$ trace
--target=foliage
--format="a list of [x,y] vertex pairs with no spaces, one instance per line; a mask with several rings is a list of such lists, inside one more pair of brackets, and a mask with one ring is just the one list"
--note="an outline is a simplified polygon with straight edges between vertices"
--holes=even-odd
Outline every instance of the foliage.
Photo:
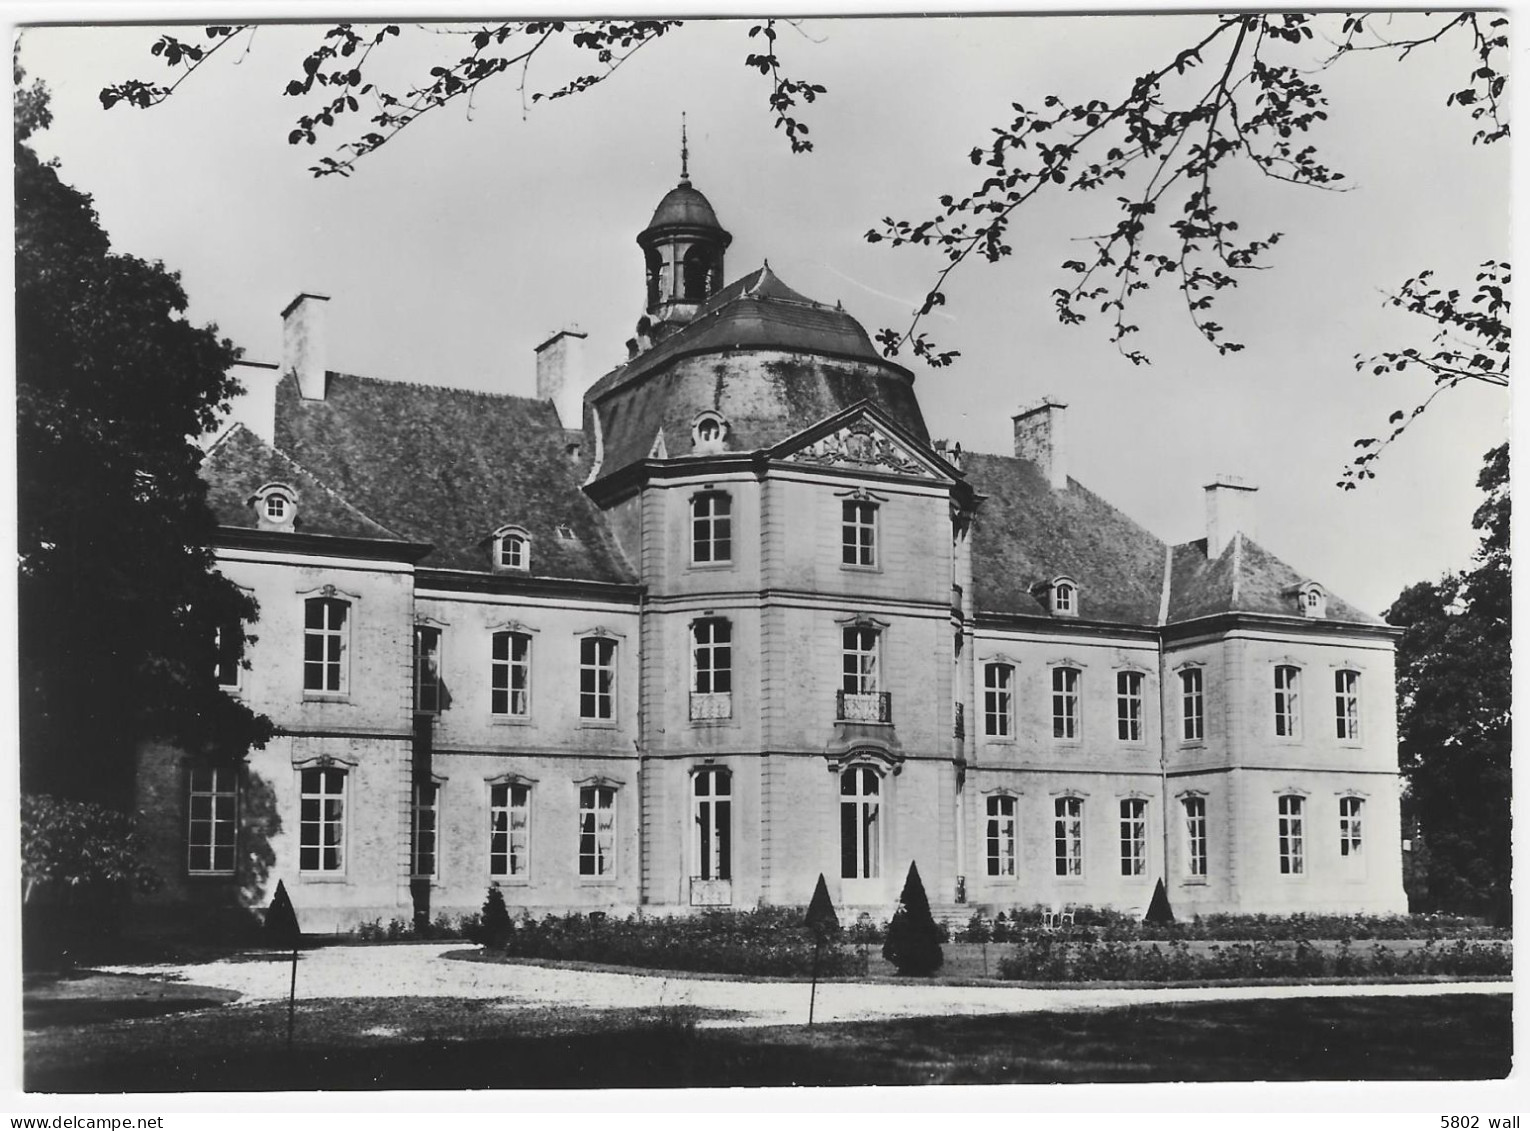
[[1405,630],[1397,646],[1400,757],[1405,784],[1404,817],[1427,851],[1423,905],[1437,910],[1493,912],[1505,922],[1510,891],[1510,815],[1512,716],[1509,449],[1503,444],[1489,453],[1477,483],[1487,496],[1472,520],[1482,536],[1473,569],[1408,587],[1388,611],[1387,621]]
[[425,918],[415,921],[393,917],[385,925],[379,917],[359,924],[352,933],[359,942],[408,942],[465,939],[478,942],[482,936],[481,913],[455,917],[443,912],[432,920]]
[[160,881],[155,871],[138,861],[133,822],[126,814],[99,805],[24,792],[21,798],[21,861],[25,903],[40,888],[47,887],[66,893],[73,889],[132,884],[145,891],[156,890]]
[[[1225,211],[1228,181],[1238,163],[1267,179],[1307,188],[1338,190],[1344,175],[1320,156],[1309,136],[1327,117],[1327,95],[1314,77],[1356,53],[1384,50],[1402,57],[1453,34],[1470,36],[1475,66],[1464,88],[1449,93],[1446,102],[1470,107],[1477,142],[1490,143],[1508,136],[1504,91],[1508,20],[1499,13],[1461,13],[1443,19],[1432,32],[1394,40],[1375,30],[1377,17],[1273,12],[1216,16],[1205,34],[1113,96],[1070,101],[1052,93],[1030,107],[1014,101],[1012,117],[969,153],[979,179],[968,191],[943,194],[936,213],[916,222],[888,217],[865,235],[868,241],[937,249],[947,262],[905,329],[882,329],[876,337],[890,357],[906,347],[935,367],[951,363],[959,351],[941,349],[919,328],[924,317],[947,302],[946,282],[956,269],[973,257],[993,263],[1011,256],[1010,226],[1022,209],[1043,194],[1116,192],[1117,220],[1106,232],[1089,237],[1090,254],[1061,264],[1073,279],[1052,294],[1059,321],[1076,326],[1095,313],[1109,320],[1112,340],[1126,359],[1141,365],[1150,359],[1130,344],[1140,328],[1128,319],[1131,301],[1162,281],[1181,292],[1190,321],[1221,355],[1242,349],[1210,315],[1219,292],[1237,286],[1239,274],[1257,269],[1283,234],[1244,235],[1239,220]],[[1314,56],[1315,31],[1330,45]],[[1208,83],[1199,76],[1203,66],[1215,77]]]
[[512,924],[501,889],[497,886],[490,886],[487,891],[486,899],[483,905],[478,930],[483,945],[491,949],[502,949],[506,944],[512,930]]
[[[804,927],[804,908],[770,907],[749,911],[710,910],[691,916],[610,918],[599,913],[551,915],[539,920],[528,917],[518,920],[505,948],[506,956],[566,960],[702,972],[771,976],[807,976],[812,972],[816,947],[811,931]],[[820,973],[827,976],[849,974],[854,968],[854,955],[828,946],[821,951]]]
[[1000,942],[1042,937],[1089,938],[1104,941],[1293,941],[1307,939],[1372,941],[1406,939],[1439,940],[1508,937],[1508,930],[1487,925],[1481,919],[1440,914],[1384,915],[1300,913],[1283,915],[1216,913],[1162,924],[1149,923],[1122,912],[1087,906],[1076,908],[1074,928],[1057,933],[1043,930],[1041,906],[996,913],[991,923],[975,914],[957,941],[980,942],[983,927],[992,931],[992,940]]
[[229,632],[231,650],[242,654],[243,624],[256,619],[255,601],[214,572],[210,544],[216,526],[198,472],[200,452],[190,438],[208,431],[239,386],[227,373],[238,352],[211,327],[197,328],[183,319],[187,301],[176,276],[157,263],[112,253],[88,197],[62,183],[54,164],[40,161],[26,140],[49,121],[46,91],[38,83],[24,90],[18,67],[15,144],[19,671],[22,781],[27,790],[118,802],[124,797],[135,742],[165,738],[188,750],[236,758],[270,736],[270,723],[218,689],[215,676],[217,630]]
[[1356,358],[1357,370],[1371,369],[1375,375],[1406,372],[1411,366],[1428,374],[1434,389],[1408,413],[1398,409],[1390,415],[1391,432],[1383,438],[1363,438],[1354,443],[1361,451],[1346,469],[1338,486],[1353,490],[1359,481],[1375,477],[1371,465],[1439,395],[1466,382],[1506,388],[1510,381],[1510,264],[1493,260],[1483,264],[1475,278],[1476,292],[1467,300],[1459,289],[1441,290],[1434,282],[1434,273],[1426,269],[1404,283],[1397,294],[1389,296],[1386,302],[1438,325],[1428,348],[1409,347]]
[[943,962],[940,931],[932,916],[916,863],[911,864],[897,908],[889,925],[882,955],[897,968],[900,974],[912,976],[929,976],[939,969]]
[[1118,941],[1068,940],[1045,935],[1021,941],[999,964],[1000,978],[1049,982],[1126,981],[1171,982],[1236,979],[1427,976],[1476,977],[1512,974],[1512,948],[1504,942],[1461,939],[1445,944],[1430,941],[1415,949],[1397,949],[1380,942],[1358,951],[1347,938],[1332,947],[1320,947],[1305,939],[1290,941],[1252,941],[1215,944],[1203,953],[1194,952],[1185,940],[1143,944]]
[[[517,75],[525,107],[587,91],[608,79],[639,50],[682,26],[679,20],[548,20],[436,26],[430,29],[455,46],[457,55],[431,67],[427,76],[396,86],[376,79],[389,46],[404,35],[399,24],[360,26],[342,22],[318,29],[318,44],[301,62],[301,74],[286,82],[285,96],[308,101],[287,138],[291,144],[317,145],[322,131],[350,132],[350,136],[309,170],[316,176],[350,175],[361,158],[377,150],[423,116],[460,100],[469,105],[481,84],[506,74]],[[258,25],[209,25],[201,30],[206,43],[163,34],[150,49],[175,75],[168,85],[135,78],[103,88],[98,95],[105,109],[121,104],[146,108],[165,102],[196,71],[235,42],[251,47]],[[824,86],[783,75],[777,45],[778,25],[795,26],[793,21],[763,20],[750,25],[747,35],[758,46],[745,58],[745,66],[770,80],[769,109],[795,153],[812,150],[808,125],[796,116],[798,103],[814,103]],[[555,47],[571,48],[574,74],[529,91],[533,61],[556,67]]]

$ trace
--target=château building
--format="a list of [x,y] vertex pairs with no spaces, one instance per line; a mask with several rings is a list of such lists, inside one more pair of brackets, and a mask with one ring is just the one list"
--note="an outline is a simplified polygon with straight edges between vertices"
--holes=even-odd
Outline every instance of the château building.
[[143,836],[166,885],[147,904],[162,918],[264,906],[282,879],[308,930],[343,929],[364,920],[474,910],[496,884],[513,910],[674,910],[806,903],[821,872],[838,906],[887,914],[913,861],[938,912],[1069,904],[1144,909],[1161,878],[1176,912],[1403,911],[1392,629],[1288,566],[1251,538],[1254,487],[1225,478],[1206,486],[1206,538],[1167,545],[1069,474],[1066,405],[1049,397],[1015,414],[1013,453],[978,454],[929,437],[911,371],[881,356],[850,313],[799,295],[765,265],[725,285],[726,232],[705,196],[682,177],[638,237],[646,268],[646,309],[622,363],[589,384],[583,334],[565,330],[538,347],[536,398],[375,379],[327,368],[323,296],[301,294],[285,309],[282,365],[248,368],[252,414],[209,447],[203,469],[219,522],[218,568],[260,602],[246,664],[221,663],[224,687],[276,722],[278,737],[235,770],[148,746],[138,767]]

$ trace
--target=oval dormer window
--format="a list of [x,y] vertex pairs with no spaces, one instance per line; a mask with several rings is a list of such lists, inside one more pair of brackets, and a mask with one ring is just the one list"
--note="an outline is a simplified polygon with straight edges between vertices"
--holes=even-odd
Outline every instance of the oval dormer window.
[[729,430],[728,422],[718,412],[707,410],[700,413],[694,418],[692,428],[693,444],[696,449],[706,451],[715,451],[721,449],[727,437]]
[[286,484],[274,483],[263,486],[251,499],[250,504],[254,507],[259,525],[263,528],[292,528],[298,510],[296,493]]

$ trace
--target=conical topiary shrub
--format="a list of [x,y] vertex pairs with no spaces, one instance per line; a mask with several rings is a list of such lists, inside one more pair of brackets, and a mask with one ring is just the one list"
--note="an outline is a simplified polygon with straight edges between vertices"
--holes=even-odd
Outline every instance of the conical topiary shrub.
[[480,930],[483,945],[492,949],[502,949],[507,945],[512,927],[510,918],[501,889],[492,885],[488,890],[486,899],[482,909]]
[[915,863],[911,864],[898,907],[888,928],[883,955],[902,975],[928,977],[941,967],[943,959],[939,930],[932,916],[926,894]]
[[1157,883],[1148,909],[1144,917],[1144,922],[1150,924],[1161,925],[1173,923],[1175,919],[1167,894],[1164,883],[1161,878]]

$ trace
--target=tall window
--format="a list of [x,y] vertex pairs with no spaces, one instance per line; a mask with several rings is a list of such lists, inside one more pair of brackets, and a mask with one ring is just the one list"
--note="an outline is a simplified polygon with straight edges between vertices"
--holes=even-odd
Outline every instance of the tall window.
[[1304,873],[1304,798],[1298,795],[1282,795],[1278,802],[1278,828],[1280,873],[1290,875]]
[[1054,806],[1055,873],[1059,876],[1081,876],[1083,869],[1083,799],[1074,797],[1061,797],[1056,799]]
[[1298,702],[1300,671],[1297,667],[1289,665],[1279,665],[1274,670],[1275,728],[1275,735],[1281,737],[1299,737],[1300,718]]
[[240,682],[240,645],[242,637],[242,627],[236,622],[214,627],[215,676],[218,686],[226,688],[237,688]]
[[335,598],[312,598],[305,602],[304,690],[317,692],[344,693],[348,684],[349,602]]
[[442,685],[440,665],[441,649],[441,629],[430,626],[416,625],[414,632],[414,711],[424,713],[438,713],[442,707]]
[[1013,686],[1014,668],[1009,664],[991,663],[984,666],[984,706],[985,734],[991,737],[1012,737],[1014,733],[1013,702]]
[[694,837],[693,844],[698,878],[705,880],[731,880],[731,775],[724,769],[703,769],[694,774],[692,803]]
[[530,657],[531,637],[526,633],[503,631],[494,633],[491,640],[491,712],[495,715],[524,718],[529,714]]
[[611,876],[615,871],[615,791],[612,787],[597,786],[580,788],[578,867],[580,876],[600,877]]
[[1079,737],[1079,688],[1080,672],[1075,668],[1059,667],[1052,670],[1052,682],[1053,686],[1052,707],[1054,738],[1072,739]]
[[857,766],[847,769],[841,776],[841,877],[849,879],[870,879],[880,876],[880,777],[871,767]]
[[616,642],[602,637],[586,637],[581,640],[580,695],[580,719],[605,721],[614,719],[615,668]]
[[1335,707],[1336,737],[1342,741],[1357,741],[1360,735],[1359,700],[1360,673],[1352,670],[1340,670],[1335,673]]
[[187,871],[194,874],[229,873],[234,872],[237,834],[237,771],[231,767],[193,767],[189,774],[188,826],[187,839]]
[[439,785],[434,782],[416,782],[412,790],[411,851],[411,875],[416,878],[435,878],[438,874],[437,846]]
[[849,694],[875,694],[879,689],[880,633],[875,627],[853,625],[844,627],[842,634],[843,650],[843,670],[842,689]]
[[1117,672],[1118,740],[1139,743],[1143,737],[1143,701],[1142,697],[1143,677],[1141,673],[1132,671]]
[[1186,868],[1190,878],[1204,878],[1207,874],[1207,827],[1205,798],[1197,796],[1188,796],[1182,800],[1185,822]]
[[731,562],[731,496],[722,492],[704,492],[692,497],[692,562],[698,564]]
[[854,500],[844,500],[842,504],[842,562],[846,565],[866,567],[875,567],[877,563],[877,503]]
[[731,622],[724,619],[705,619],[696,621],[692,626],[693,640],[693,691],[699,694],[731,693]]
[[348,772],[340,769],[311,769],[301,771],[299,867],[302,872],[338,872],[344,869],[345,799]]
[[490,825],[489,870],[492,877],[524,877],[529,873],[530,787],[523,784],[508,783],[490,785]]
[[1340,797],[1339,806],[1339,818],[1340,856],[1349,867],[1356,868],[1361,862],[1363,846],[1362,819],[1364,802],[1362,798],[1351,796]]
[[1187,741],[1199,741],[1204,739],[1204,678],[1202,668],[1187,668],[1180,672],[1182,719],[1182,738]]
[[1014,877],[1017,873],[1017,855],[1016,798],[1005,795],[990,795],[986,800],[987,820],[986,832],[987,854],[987,875],[994,877]]
[[1075,610],[1075,586],[1068,582],[1060,582],[1055,585],[1053,592],[1053,613],[1058,614],[1072,614]]
[[1122,876],[1142,876],[1146,869],[1147,822],[1147,801],[1136,798],[1128,798],[1120,802],[1120,867]]

